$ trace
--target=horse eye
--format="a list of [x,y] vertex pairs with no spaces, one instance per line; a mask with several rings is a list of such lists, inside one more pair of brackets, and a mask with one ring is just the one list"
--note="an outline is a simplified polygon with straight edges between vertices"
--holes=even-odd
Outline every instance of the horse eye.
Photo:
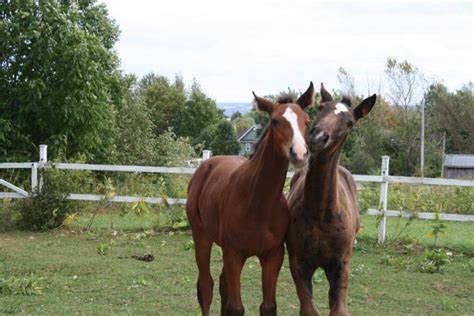
[[348,127],[352,128],[354,126],[354,122],[352,121],[348,121],[347,124]]

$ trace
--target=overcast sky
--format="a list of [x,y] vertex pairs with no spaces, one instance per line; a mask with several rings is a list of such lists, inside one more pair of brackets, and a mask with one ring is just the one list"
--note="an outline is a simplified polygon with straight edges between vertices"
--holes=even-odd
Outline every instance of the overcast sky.
[[110,16],[120,25],[121,35],[116,47],[121,60],[123,71],[141,76],[152,71],[172,78],[179,73],[189,85],[194,77],[199,82],[205,93],[220,102],[237,101],[247,102],[252,99],[251,90],[261,95],[276,93],[289,87],[303,92],[311,81],[318,85],[322,81],[329,89],[340,89],[336,71],[342,66],[355,77],[355,86],[359,93],[376,92],[381,81],[383,86],[383,69],[388,56],[401,60],[406,59],[422,70],[430,81],[443,81],[452,91],[473,80],[473,6],[471,1],[385,1],[317,2],[313,0],[285,0],[281,1],[253,0],[226,1],[214,0],[184,1],[180,0],[166,1],[136,0],[132,1],[104,0],[109,9]]

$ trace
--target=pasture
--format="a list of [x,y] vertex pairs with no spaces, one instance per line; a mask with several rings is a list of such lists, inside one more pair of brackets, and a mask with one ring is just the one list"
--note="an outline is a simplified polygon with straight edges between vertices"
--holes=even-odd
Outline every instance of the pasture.
[[[189,230],[158,230],[159,216],[153,212],[142,217],[129,214],[122,216],[110,212],[97,215],[90,232],[82,230],[88,221],[88,215],[81,216],[71,227],[44,233],[18,232],[8,232],[0,234],[0,280],[12,277],[39,278],[37,286],[42,288],[42,294],[29,295],[0,293],[0,314],[83,315],[125,314],[138,315],[197,315],[199,311],[195,290],[197,271],[195,266],[193,246]],[[400,235],[397,242],[392,242],[390,237],[406,225],[406,219],[388,218],[388,243],[383,246],[375,245],[377,231],[375,216],[362,216],[363,229],[359,235],[354,254],[349,294],[349,309],[352,315],[421,315],[470,314],[474,305],[474,258],[473,223],[448,223],[446,234],[439,237],[438,245],[448,248],[453,254],[442,272],[432,273],[421,273],[417,267],[423,260],[426,248],[433,245],[434,239],[428,235],[436,223],[429,221],[413,220]],[[242,275],[242,289],[243,301],[248,315],[256,315],[261,300],[260,279],[260,266],[255,258],[250,258],[245,265]],[[277,299],[279,315],[297,315],[298,303],[286,256],[278,282]],[[317,273],[313,279],[315,302],[323,314],[328,314],[327,291],[327,282],[322,274]],[[213,247],[211,267],[216,282],[222,266],[220,249]],[[151,263],[128,258],[117,258],[152,253],[156,258]],[[211,315],[218,315],[219,303],[218,289],[215,285]]]

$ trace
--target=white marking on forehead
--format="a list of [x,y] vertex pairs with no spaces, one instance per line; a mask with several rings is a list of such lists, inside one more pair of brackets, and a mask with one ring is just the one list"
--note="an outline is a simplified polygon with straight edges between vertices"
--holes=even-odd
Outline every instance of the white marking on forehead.
[[336,106],[336,108],[334,112],[336,115],[342,112],[348,112],[347,106],[341,103],[337,103]]
[[293,139],[292,144],[294,152],[295,152],[299,159],[304,159],[304,155],[307,153],[306,144],[303,136],[298,126],[297,118],[297,114],[293,111],[291,107],[288,107],[285,111],[283,115],[283,116],[290,124],[293,130]]

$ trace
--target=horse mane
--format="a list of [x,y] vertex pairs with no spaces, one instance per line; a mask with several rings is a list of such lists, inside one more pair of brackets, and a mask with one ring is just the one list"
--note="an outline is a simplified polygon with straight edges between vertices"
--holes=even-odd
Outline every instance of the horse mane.
[[282,93],[277,99],[277,103],[280,104],[296,103],[293,97],[293,96],[287,93]]
[[255,143],[253,147],[253,152],[250,154],[249,159],[252,159],[257,151],[258,151],[258,149],[261,145],[263,141],[263,140],[268,133],[269,129],[269,123],[267,123],[267,124],[261,133],[259,137]]

